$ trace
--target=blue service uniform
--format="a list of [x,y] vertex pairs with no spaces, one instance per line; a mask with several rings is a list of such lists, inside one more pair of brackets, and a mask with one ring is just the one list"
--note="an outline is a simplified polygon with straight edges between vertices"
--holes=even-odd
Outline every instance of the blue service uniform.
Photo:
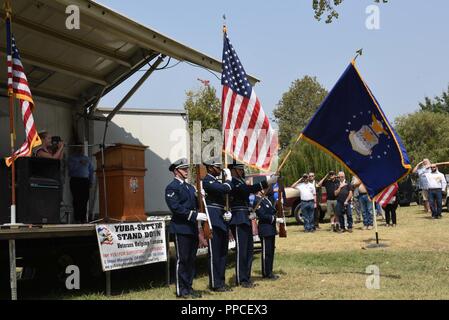
[[252,226],[249,217],[251,210],[249,202],[249,198],[250,194],[254,194],[264,189],[268,186],[266,180],[254,185],[248,186],[244,180],[233,177],[232,182],[231,200],[230,202],[232,217],[230,224],[231,231],[236,242],[236,284],[239,285],[243,283],[250,283],[253,254],[253,239]]
[[225,288],[225,279],[226,261],[228,252],[229,234],[229,224],[223,220],[223,215],[225,212],[225,194],[229,194],[232,190],[231,183],[227,182],[223,183],[211,174],[207,174],[203,180],[203,188],[206,194],[206,203],[212,227],[213,236],[209,243],[208,267],[209,273],[209,285],[211,289]]
[[198,247],[198,242],[197,209],[197,203],[196,192],[194,186],[175,178],[166,188],[165,195],[166,202],[170,210],[173,214],[170,224],[170,233],[174,234],[175,238],[176,258],[176,294],[178,297],[190,295],[193,291],[192,285],[195,272],[195,260]]
[[[260,205],[256,212],[258,219],[258,232],[262,242],[262,257],[261,261],[262,267],[262,273],[263,277],[269,278],[273,276],[273,266],[275,247],[275,237],[277,233],[276,228],[276,209],[274,206],[274,198],[269,198],[265,197],[260,203]],[[260,197],[256,197],[255,204],[259,201]]]

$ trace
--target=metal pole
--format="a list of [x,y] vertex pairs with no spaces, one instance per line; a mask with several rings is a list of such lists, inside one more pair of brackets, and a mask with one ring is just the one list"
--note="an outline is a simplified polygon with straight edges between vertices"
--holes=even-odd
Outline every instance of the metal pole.
[[9,240],[9,246],[10,266],[10,279],[11,295],[11,299],[13,300],[17,300],[17,284],[16,263],[16,255],[15,244],[15,240]]
[[373,199],[372,203],[373,207],[373,217],[374,221],[373,219],[375,229],[376,243],[378,246],[379,242],[378,230],[377,221],[377,216],[375,206],[375,202]]
[[9,103],[10,125],[10,144],[12,161],[11,168],[11,206],[10,210],[11,216],[10,221],[12,225],[16,224],[16,204],[15,175],[15,161],[14,157],[15,147],[15,140],[14,117],[14,108],[13,93],[9,91]]
[[297,144],[298,144],[302,137],[302,132],[298,137],[294,144],[293,145],[290,149],[286,156],[277,170],[277,175],[282,170],[285,164],[292,153],[293,150]]
[[111,296],[111,271],[107,271],[105,272],[106,278],[106,296]]
[[[15,137],[14,114],[14,94],[13,89],[11,83],[8,87],[9,105],[9,113],[10,135],[10,142],[12,162],[11,167],[11,203],[10,212],[11,216],[10,219],[11,225],[16,225],[16,210],[15,169],[15,161],[14,157],[15,147]],[[9,241],[9,249],[10,271],[11,300],[17,300],[17,285],[16,262],[16,258],[15,239]],[[9,0],[6,0],[4,4],[7,19],[11,19],[12,8]],[[9,57],[12,56],[12,52],[8,50],[7,54]],[[9,43],[7,47],[12,48],[12,43]],[[11,30],[7,31],[12,34]]]
[[[108,210],[107,197],[107,188],[106,179],[104,151],[105,146],[104,143],[104,139],[102,145],[100,145],[101,153],[101,157],[102,161],[101,165],[102,167],[103,183],[104,199],[103,198],[104,204],[104,208],[105,216],[104,218],[106,223],[109,222]],[[106,125],[107,127],[107,122]]]
[[167,222],[168,221],[164,220],[165,227],[166,245],[166,253],[167,257],[166,266],[166,284],[168,288],[170,285],[170,252],[169,235],[169,231],[167,227]]
[[165,55],[160,55],[158,58],[139,80],[127,94],[119,103],[109,114],[106,121],[108,122],[111,121],[114,116],[134,94],[147,79],[157,68],[161,62],[163,62]]

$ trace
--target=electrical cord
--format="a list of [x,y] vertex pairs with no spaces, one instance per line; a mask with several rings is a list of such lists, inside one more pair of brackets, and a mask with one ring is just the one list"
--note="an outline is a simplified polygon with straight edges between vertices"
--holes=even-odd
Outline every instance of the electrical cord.
[[215,73],[208,69],[202,66],[194,64],[195,63],[191,63],[187,61],[182,61],[194,67],[200,68],[205,70],[212,74],[215,77],[220,81],[221,81],[221,78],[215,74]]
[[[215,73],[208,69],[204,67],[187,61],[183,61],[181,60],[174,64],[170,66],[169,65],[170,61],[171,63],[171,57],[169,57],[169,59],[166,64],[166,65],[160,68],[156,68],[155,71],[170,69],[175,67],[182,63],[185,63],[191,66],[203,69],[207,71],[220,81],[221,81],[221,78]],[[139,70],[139,72],[144,72],[148,70],[149,69],[141,69],[143,70]],[[150,67],[151,69],[152,65],[149,63],[147,63]]]

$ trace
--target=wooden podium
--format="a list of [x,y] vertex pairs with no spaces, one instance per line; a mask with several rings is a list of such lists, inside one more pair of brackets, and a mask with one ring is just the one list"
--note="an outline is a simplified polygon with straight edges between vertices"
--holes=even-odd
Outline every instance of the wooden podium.
[[[104,150],[104,156],[106,183],[106,192],[108,218],[112,220],[129,221],[147,221],[147,216],[144,208],[144,178],[146,170],[145,165],[145,152],[147,146],[123,144],[117,144]],[[97,163],[97,168],[96,173],[98,178],[100,206],[100,218],[107,220],[105,216],[105,208],[104,204],[105,200],[102,164],[102,156],[101,151],[95,154]]]

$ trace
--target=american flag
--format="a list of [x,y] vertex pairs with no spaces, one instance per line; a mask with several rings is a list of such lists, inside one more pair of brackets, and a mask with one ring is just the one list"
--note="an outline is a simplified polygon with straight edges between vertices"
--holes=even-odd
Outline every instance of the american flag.
[[270,170],[271,163],[277,153],[278,143],[276,132],[272,128],[268,118],[261,106],[260,102],[256,95],[255,91],[248,80],[247,75],[225,31],[224,36],[223,63],[222,64],[222,77],[221,81],[223,86],[222,99],[222,123],[224,142],[224,151],[230,155],[235,159],[239,160],[253,167],[264,170]]
[[11,31],[11,22],[9,18],[6,19],[7,41],[7,57],[8,79],[8,93],[19,99],[22,112],[22,119],[25,127],[26,139],[22,146],[15,152],[13,156],[6,159],[6,163],[9,167],[16,158],[30,156],[34,147],[41,145],[41,141],[37,133],[32,112],[34,107],[34,103],[28,83],[20,57],[18,49],[16,45],[14,37]]
[[383,207],[385,207],[397,193],[398,189],[398,185],[399,184],[395,183],[394,184],[385,189],[377,198],[376,202],[377,202]]

